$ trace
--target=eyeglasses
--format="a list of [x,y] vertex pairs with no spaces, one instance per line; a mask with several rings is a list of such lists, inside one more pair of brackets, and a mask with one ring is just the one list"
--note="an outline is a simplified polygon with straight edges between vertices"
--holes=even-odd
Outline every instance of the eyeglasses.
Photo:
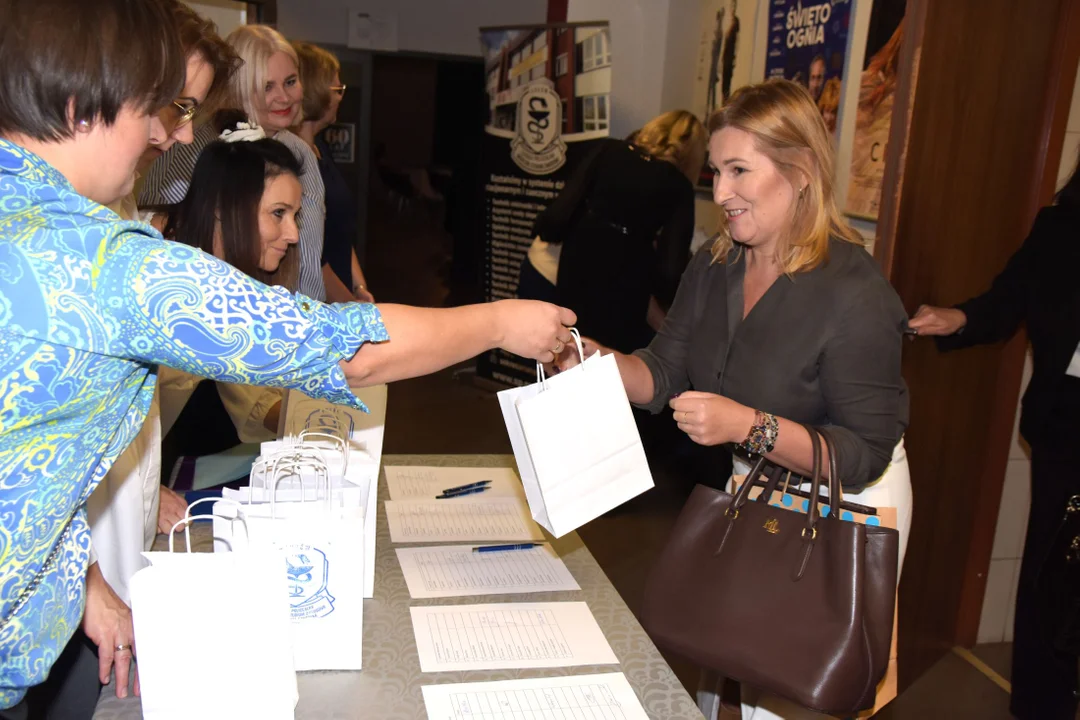
[[340,96],[338,97],[343,97],[347,88],[347,85],[343,84],[341,85],[330,86],[330,90],[335,92]]
[[190,100],[182,101],[175,100],[166,108],[172,116],[172,125],[173,131],[182,127],[191,122],[197,114],[199,107],[198,103]]

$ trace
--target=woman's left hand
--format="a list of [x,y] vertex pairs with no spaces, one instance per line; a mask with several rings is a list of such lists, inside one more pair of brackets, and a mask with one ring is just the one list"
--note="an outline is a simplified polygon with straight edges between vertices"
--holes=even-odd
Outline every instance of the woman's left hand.
[[674,411],[674,417],[680,430],[686,432],[695,443],[707,446],[743,441],[754,421],[754,411],[728,398],[716,394],[694,391],[687,391],[672,399],[669,404]]
[[163,484],[160,488],[160,495],[158,519],[158,532],[167,534],[171,531],[175,524],[184,518],[187,512],[188,503],[183,497]]
[[119,699],[127,696],[130,673],[134,673],[134,695],[140,696],[140,686],[135,659],[134,634],[131,610],[107,583],[95,562],[88,568],[86,583],[85,608],[82,624],[83,632],[98,646],[99,680],[103,685],[107,685],[115,669],[116,688],[115,693]]

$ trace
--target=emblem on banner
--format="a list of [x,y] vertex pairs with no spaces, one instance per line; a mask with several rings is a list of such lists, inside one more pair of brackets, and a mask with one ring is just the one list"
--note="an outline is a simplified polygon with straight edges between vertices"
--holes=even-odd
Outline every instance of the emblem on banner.
[[562,108],[561,99],[548,81],[537,81],[526,87],[518,102],[516,130],[516,135],[511,144],[511,158],[523,171],[536,175],[547,175],[562,167],[566,160],[566,143],[561,139],[562,119]]

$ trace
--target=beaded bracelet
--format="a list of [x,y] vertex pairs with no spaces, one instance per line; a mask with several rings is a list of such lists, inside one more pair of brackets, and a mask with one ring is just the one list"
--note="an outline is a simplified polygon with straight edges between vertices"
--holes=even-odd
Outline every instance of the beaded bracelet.
[[764,455],[770,453],[774,448],[779,429],[778,420],[774,415],[760,411],[755,411],[755,418],[754,423],[751,427],[745,440],[741,443],[741,447],[752,455]]

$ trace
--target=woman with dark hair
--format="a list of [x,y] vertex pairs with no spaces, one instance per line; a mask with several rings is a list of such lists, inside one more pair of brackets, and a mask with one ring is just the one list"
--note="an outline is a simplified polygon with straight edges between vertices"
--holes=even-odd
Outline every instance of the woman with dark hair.
[[[299,198],[302,192],[299,179],[305,171],[297,157],[283,143],[263,137],[258,139],[214,142],[204,149],[196,165],[187,195],[179,205],[157,209],[153,221],[165,237],[212,254],[260,282],[296,290],[299,257],[291,248],[298,240]],[[225,131],[231,135],[251,132],[261,134],[259,130]]]
[[1049,555],[1069,498],[1080,493],[1080,335],[1080,287],[1074,272],[1080,257],[1080,170],[1076,169],[1057,195],[1055,205],[1041,209],[1027,238],[986,293],[951,308],[922,305],[908,324],[920,335],[936,335],[939,349],[946,351],[1008,340],[1025,323],[1033,357],[1033,372],[1022,402],[1019,431],[1031,447],[1031,503],[1015,608],[1012,672],[1011,713],[1020,720],[1074,718],[1077,708],[1077,655],[1055,648],[1055,625],[1063,619],[1054,609],[1054,599],[1038,589],[1041,574],[1045,579],[1062,570],[1065,558]]
[[[0,247],[0,583],[0,718],[24,718],[27,689],[43,682],[82,620],[90,546],[85,502],[139,429],[151,400],[159,364],[217,380],[295,388],[313,397],[364,409],[350,388],[430,373],[497,347],[549,363],[569,340],[574,313],[545,303],[509,301],[446,309],[352,303],[332,306],[259,283],[209,254],[165,239],[149,225],[121,220],[105,206],[131,192],[135,168],[161,111],[182,91],[186,58],[163,0],[0,0]],[[134,660],[133,637],[117,637],[111,651]]]

